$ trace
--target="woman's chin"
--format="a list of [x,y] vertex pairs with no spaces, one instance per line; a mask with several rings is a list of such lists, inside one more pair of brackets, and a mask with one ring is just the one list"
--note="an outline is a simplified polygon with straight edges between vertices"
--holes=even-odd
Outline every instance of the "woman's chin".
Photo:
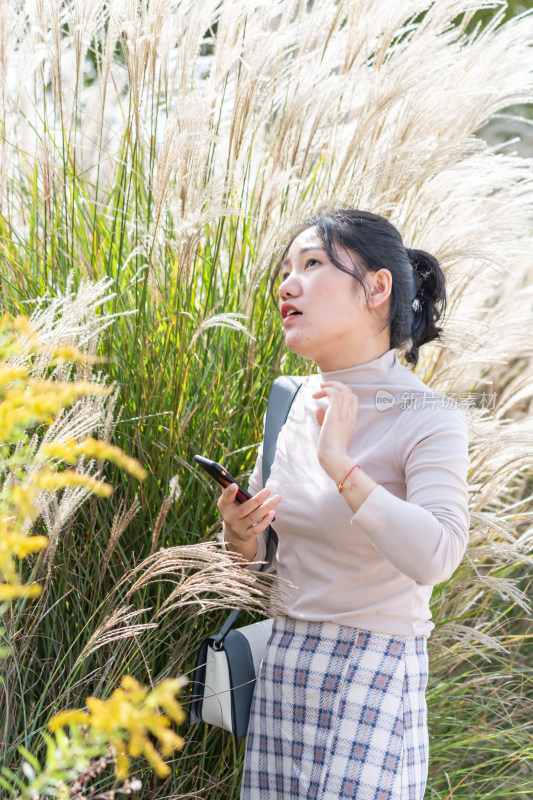
[[314,354],[316,350],[308,340],[303,340],[299,337],[286,335],[285,340],[286,347],[294,354],[306,359],[314,360]]

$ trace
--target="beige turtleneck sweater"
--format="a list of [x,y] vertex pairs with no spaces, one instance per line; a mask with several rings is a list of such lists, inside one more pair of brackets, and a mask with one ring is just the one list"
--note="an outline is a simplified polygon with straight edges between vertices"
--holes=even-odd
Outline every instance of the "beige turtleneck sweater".
[[[467,544],[469,524],[467,475],[469,463],[467,427],[464,412],[451,398],[435,393],[400,362],[392,348],[380,357],[353,367],[306,377],[278,438],[275,460],[266,486],[283,498],[276,510],[274,526],[280,538],[274,566],[279,577],[290,581],[295,587],[283,601],[286,614],[300,620],[325,620],[391,635],[428,635],[434,626],[428,606],[433,585],[448,579],[461,561]],[[349,386],[359,397],[357,418],[348,453],[359,466],[378,483],[354,515],[315,455],[319,430],[315,415],[318,401],[311,397],[322,380],[337,380]],[[253,495],[261,489],[261,449],[248,485]],[[259,536],[256,561],[265,560],[265,534]]]

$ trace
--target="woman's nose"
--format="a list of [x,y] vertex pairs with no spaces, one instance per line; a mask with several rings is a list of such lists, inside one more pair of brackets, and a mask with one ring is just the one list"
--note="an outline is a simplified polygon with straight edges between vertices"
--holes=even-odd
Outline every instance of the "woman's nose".
[[279,296],[282,302],[289,297],[293,297],[298,296],[301,292],[301,285],[297,276],[292,273],[279,285]]

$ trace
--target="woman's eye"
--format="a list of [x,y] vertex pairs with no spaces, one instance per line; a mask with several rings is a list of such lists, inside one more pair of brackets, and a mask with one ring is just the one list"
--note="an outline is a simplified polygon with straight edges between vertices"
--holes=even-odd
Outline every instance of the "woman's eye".
[[[305,263],[304,268],[306,268],[315,264],[319,264],[322,263],[318,260],[313,258],[309,258]],[[283,282],[289,278],[291,274],[291,272],[281,272],[281,282]]]

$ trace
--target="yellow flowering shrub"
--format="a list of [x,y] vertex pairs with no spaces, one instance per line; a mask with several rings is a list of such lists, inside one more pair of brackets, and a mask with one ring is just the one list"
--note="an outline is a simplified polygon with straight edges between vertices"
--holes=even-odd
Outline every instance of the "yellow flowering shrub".
[[[30,444],[29,433],[38,426],[40,432],[52,423],[58,414],[85,395],[108,395],[110,389],[91,381],[62,381],[43,378],[36,379],[31,376],[31,360],[51,354],[42,348],[26,319],[2,317],[0,324],[0,601],[8,601],[20,597],[34,597],[40,593],[39,584],[26,585],[20,580],[17,560],[38,552],[47,546],[47,537],[30,535],[31,526],[38,514],[38,498],[43,491],[54,492],[67,487],[85,487],[90,493],[105,497],[112,492],[111,486],[91,475],[71,469],[59,469],[63,463],[74,465],[82,458],[108,460],[124,469],[141,481],[147,475],[141,465],[118,448],[91,438],[78,442],[74,440],[50,442],[43,447],[37,463],[34,449]],[[91,358],[76,348],[64,346],[52,352],[51,364],[70,362],[86,363]]]
[[[174,697],[184,684],[184,679],[164,679],[150,691],[130,676],[124,676],[119,687],[104,701],[91,697],[86,699],[87,711],[76,709],[59,712],[49,723],[49,728],[53,733],[67,726],[86,726],[97,740],[102,738],[112,746],[116,755],[116,775],[121,781],[128,777],[131,757],[145,756],[159,777],[167,777],[171,770],[161,757],[169,757],[175,750],[184,748],[184,740],[171,729],[171,722],[179,724],[185,720],[185,713]],[[150,739],[150,735],[157,740],[161,750],[161,755]]]
[[[40,345],[26,319],[2,317],[0,321],[0,603],[23,597],[35,597],[42,589],[37,583],[26,585],[20,576],[19,561],[48,547],[48,537],[30,533],[39,513],[39,499],[43,492],[53,493],[69,487],[83,487],[91,494],[107,497],[113,487],[87,472],[76,469],[84,460],[100,462],[108,460],[141,481],[147,475],[142,466],[118,448],[93,438],[78,441],[68,436],[43,442],[46,432],[63,411],[85,395],[109,395],[109,388],[91,381],[33,377],[32,366],[40,357],[48,367],[71,363],[87,364],[95,360],[73,346],[62,346],[51,353]],[[110,764],[114,762],[116,778],[125,782],[121,790],[130,795],[140,781],[128,778],[131,758],[144,756],[160,777],[166,777],[171,771],[163,759],[184,746],[183,740],[170,726],[183,722],[185,714],[175,698],[185,681],[181,679],[167,679],[147,690],[131,676],[124,676],[120,685],[106,701],[91,697],[86,700],[87,708],[62,711],[48,723],[53,735],[45,734],[46,760],[43,767],[34,755],[23,747],[18,748],[24,759],[23,772],[29,783],[25,785],[9,770],[0,773],[0,786],[21,800],[48,797],[68,798],[81,795],[81,788]]]

